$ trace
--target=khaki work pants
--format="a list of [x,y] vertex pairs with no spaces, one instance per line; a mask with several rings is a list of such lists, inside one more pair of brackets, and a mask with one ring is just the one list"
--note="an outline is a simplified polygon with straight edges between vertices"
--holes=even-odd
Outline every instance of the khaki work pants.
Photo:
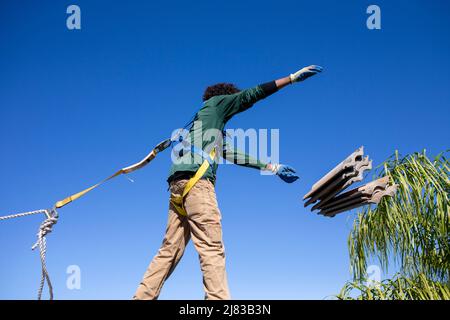
[[[200,264],[203,275],[203,282],[205,293],[205,299],[230,299],[225,266],[225,255],[222,237],[221,217],[216,198],[214,186],[209,180],[201,179],[194,186],[185,198],[185,208],[188,216],[181,216],[170,202],[169,207],[169,214],[167,227],[164,239],[158,252],[151,262],[135,294],[134,299],[157,299],[164,282],[171,274],[180,260],[191,237],[199,256]],[[170,193],[181,194],[188,179],[174,181],[170,185]]]

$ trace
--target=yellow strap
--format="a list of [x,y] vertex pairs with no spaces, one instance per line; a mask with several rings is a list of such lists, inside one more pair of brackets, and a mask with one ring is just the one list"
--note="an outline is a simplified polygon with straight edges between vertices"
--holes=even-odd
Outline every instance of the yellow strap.
[[162,151],[167,148],[170,144],[170,139],[166,139],[160,143],[143,159],[139,162],[130,166],[123,168],[119,170],[115,173],[102,181],[90,187],[56,202],[55,208],[60,208],[72,202],[81,197],[87,193],[101,185],[107,181],[112,179],[122,174],[127,174],[136,170],[140,169],[146,165],[156,157],[156,154]]
[[123,173],[121,169],[109,177],[98,183],[90,187],[63,199],[55,203],[55,208],[60,208],[77,199],[81,197],[92,190],[96,188],[105,182]]
[[[184,216],[188,215],[184,207],[184,199],[185,197],[196,183],[201,179],[208,169],[210,165],[208,159],[205,159],[193,177],[188,180],[183,191],[182,195],[177,195],[171,194],[171,201],[178,213]],[[211,159],[214,159],[216,151],[214,147],[209,154]]]

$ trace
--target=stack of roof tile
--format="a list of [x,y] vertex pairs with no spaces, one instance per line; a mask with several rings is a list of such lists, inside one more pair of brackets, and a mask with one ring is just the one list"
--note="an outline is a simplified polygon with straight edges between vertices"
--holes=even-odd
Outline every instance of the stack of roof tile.
[[367,155],[364,158],[364,148],[360,147],[312,186],[311,190],[304,196],[305,203],[305,207],[311,204],[314,204],[311,210],[320,210],[319,214],[332,217],[339,213],[346,211],[371,203],[378,204],[382,197],[387,196],[393,196],[396,191],[396,186],[389,185],[389,177],[384,177],[357,188],[344,192],[342,192],[352,184],[363,180],[364,171],[372,169],[372,162]]

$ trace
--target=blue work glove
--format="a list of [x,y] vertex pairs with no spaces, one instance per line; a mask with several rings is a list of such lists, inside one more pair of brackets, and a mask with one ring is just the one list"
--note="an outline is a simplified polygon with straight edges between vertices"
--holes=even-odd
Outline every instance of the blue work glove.
[[277,175],[284,181],[287,183],[292,183],[298,179],[300,178],[295,174],[297,172],[291,167],[286,165],[276,164],[271,164],[268,169]]
[[322,72],[323,68],[320,66],[314,65],[310,65],[312,66],[305,67],[296,72],[292,74],[290,74],[290,77],[291,83],[303,81],[312,76],[321,72]]

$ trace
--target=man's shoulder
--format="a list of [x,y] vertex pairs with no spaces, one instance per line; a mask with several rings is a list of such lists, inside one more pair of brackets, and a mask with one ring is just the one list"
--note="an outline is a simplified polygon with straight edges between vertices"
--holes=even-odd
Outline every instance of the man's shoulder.
[[200,111],[204,110],[206,112],[211,112],[220,114],[223,113],[227,106],[231,104],[235,98],[235,94],[231,94],[233,95],[219,95],[212,97],[206,101],[205,101],[203,106]]
[[235,98],[238,93],[234,93],[236,94],[220,95],[214,96],[209,99],[206,102],[205,100],[205,105],[217,105],[221,104],[226,103],[235,99]]

